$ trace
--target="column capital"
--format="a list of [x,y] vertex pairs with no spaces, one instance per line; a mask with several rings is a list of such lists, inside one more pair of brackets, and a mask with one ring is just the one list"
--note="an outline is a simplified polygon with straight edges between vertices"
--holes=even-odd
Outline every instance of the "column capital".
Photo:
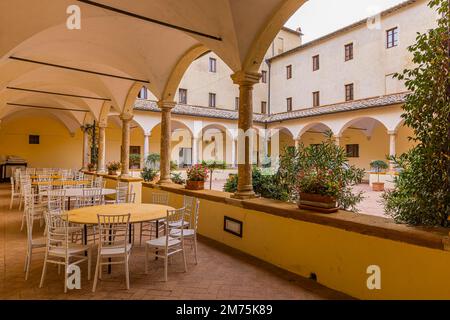
[[131,121],[133,119],[133,115],[129,113],[123,113],[120,115],[120,119],[123,121]]
[[167,100],[161,100],[157,102],[159,108],[163,110],[165,109],[170,111],[172,109],[176,106],[176,102]]
[[252,86],[260,81],[261,75],[261,73],[241,71],[243,70],[236,72],[230,76],[232,79],[234,84],[248,86]]
[[397,135],[397,131],[395,130],[389,130],[387,131],[388,135]]
[[99,122],[98,125],[99,128],[107,128],[107,123]]

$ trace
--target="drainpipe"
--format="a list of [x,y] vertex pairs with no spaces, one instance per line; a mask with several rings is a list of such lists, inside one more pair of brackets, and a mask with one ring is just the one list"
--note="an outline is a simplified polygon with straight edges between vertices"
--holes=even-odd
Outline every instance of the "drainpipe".
[[266,62],[268,66],[268,100],[267,104],[268,108],[267,111],[267,115],[270,115],[271,113],[271,64],[270,60],[266,59]]

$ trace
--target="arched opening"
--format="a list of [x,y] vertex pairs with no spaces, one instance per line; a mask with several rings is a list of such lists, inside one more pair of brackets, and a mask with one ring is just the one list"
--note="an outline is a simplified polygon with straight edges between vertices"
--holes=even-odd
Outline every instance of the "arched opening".
[[353,119],[346,123],[340,131],[340,146],[345,149],[349,160],[349,164],[368,170],[370,169],[370,163],[374,160],[382,160],[387,162],[387,155],[389,155],[389,136],[386,128],[378,119],[367,117]]
[[323,143],[322,142],[326,139],[326,133],[332,130],[327,125],[323,123],[312,123],[307,125],[303,128],[299,134],[299,142],[304,144],[306,146]]
[[232,164],[233,162],[232,150],[234,142],[230,133],[223,125],[217,124],[211,124],[206,126],[202,129],[201,140],[201,148],[199,148],[199,161],[203,160],[206,161],[211,160],[222,161],[228,164]]
[[284,152],[287,148],[291,147],[295,147],[294,137],[291,131],[284,127],[278,127],[270,130],[270,138],[268,144],[268,154],[270,158],[275,159]]

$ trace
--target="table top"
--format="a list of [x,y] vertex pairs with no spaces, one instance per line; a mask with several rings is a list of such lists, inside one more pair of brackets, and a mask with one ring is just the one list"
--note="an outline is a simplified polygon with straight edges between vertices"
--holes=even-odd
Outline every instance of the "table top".
[[55,174],[49,175],[51,174],[38,174],[34,175],[30,175],[30,178],[33,179],[39,179],[39,177],[41,177],[53,179],[61,179],[62,177],[61,175]]
[[55,186],[68,185],[76,185],[89,184],[92,182],[89,180],[67,180],[65,181],[58,180],[54,181],[33,181],[32,184],[37,186],[40,185],[51,185]]
[[169,206],[154,204],[131,204],[126,203],[124,204],[114,204],[85,207],[68,211],[68,220],[73,223],[82,224],[98,224],[97,214],[112,215],[126,214],[130,212],[130,223],[136,223],[145,222],[163,219],[167,217],[167,210],[174,210],[174,208]]
[[[83,196],[83,190],[90,189],[96,189],[94,188],[68,188],[70,189],[65,189],[65,197],[78,197]],[[100,190],[102,190],[102,195],[108,195],[115,194],[117,190],[113,189],[109,189],[105,188]],[[49,191],[44,191],[43,190],[42,195],[46,196],[50,193],[51,195],[52,191],[48,192]],[[58,193],[59,192],[55,192],[56,197]]]

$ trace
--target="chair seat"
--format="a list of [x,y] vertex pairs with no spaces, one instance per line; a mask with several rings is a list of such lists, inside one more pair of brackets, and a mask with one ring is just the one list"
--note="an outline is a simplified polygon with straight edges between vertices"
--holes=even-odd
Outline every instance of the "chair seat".
[[185,226],[189,226],[189,222],[185,221],[181,222],[183,221],[178,221],[174,222],[169,223],[169,226],[172,228],[180,228],[182,226],[187,227]]
[[[68,252],[69,255],[74,255],[74,254],[83,252],[89,249],[91,247],[86,245],[82,245],[72,244],[74,245],[69,245]],[[49,254],[59,256],[63,256],[63,258],[66,254],[66,251],[64,247],[60,247],[62,248],[53,248],[49,249]]]
[[[68,233],[70,234],[78,232],[82,232],[83,231],[83,227],[68,227]],[[63,227],[59,228],[56,228],[52,231],[55,233],[57,233],[64,234],[65,230],[65,228]]]
[[105,256],[123,255],[124,254],[130,252],[132,246],[133,245],[128,243],[126,246],[127,247],[122,246],[118,246],[104,247],[101,248],[100,255]]
[[[193,236],[195,232],[194,229],[183,229],[183,237],[191,237]],[[170,236],[175,237],[181,237],[181,229],[172,229],[170,232]]]
[[[166,245],[166,236],[163,236],[158,238],[146,241],[146,244],[153,247],[159,247],[157,248],[165,247]],[[168,245],[169,247],[177,245],[181,243],[180,239],[169,237]]]
[[44,238],[40,239],[33,239],[32,241],[32,245],[31,243],[32,248],[38,248],[45,247],[46,245],[46,239]]

